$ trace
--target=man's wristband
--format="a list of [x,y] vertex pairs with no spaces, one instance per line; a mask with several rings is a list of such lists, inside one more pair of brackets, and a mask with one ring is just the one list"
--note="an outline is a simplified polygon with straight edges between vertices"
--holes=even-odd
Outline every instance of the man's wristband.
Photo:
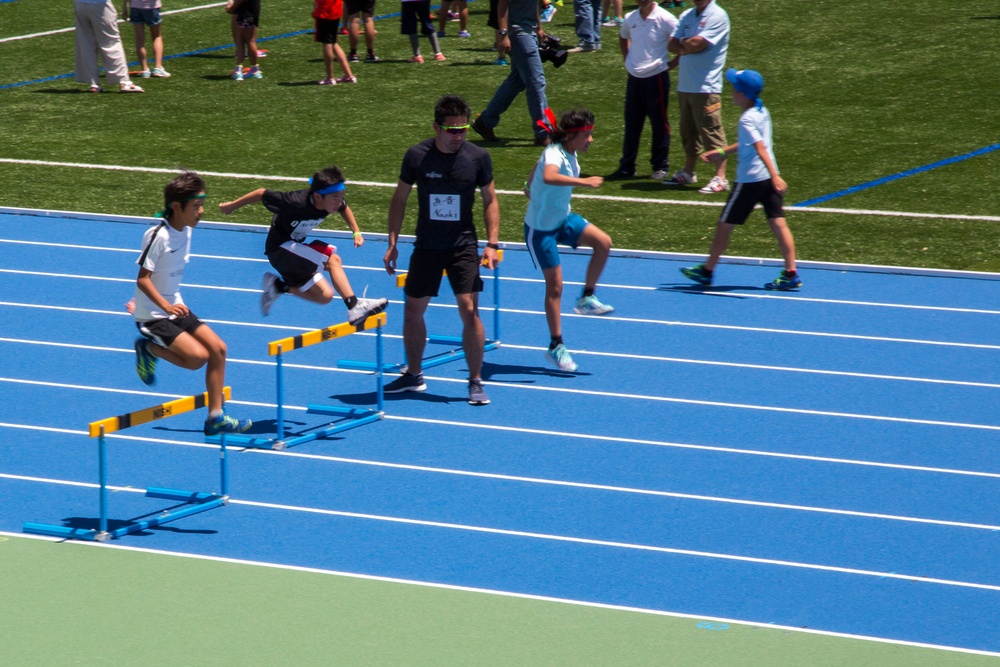
[[353,237],[358,237],[362,236],[362,232],[360,231],[356,231],[358,232],[353,232]]
[[726,149],[722,148],[718,148],[720,149],[717,149],[718,153],[723,157],[727,157],[727,154]]
[[495,250],[499,250],[499,244],[495,243],[486,243],[486,248],[494,249]]

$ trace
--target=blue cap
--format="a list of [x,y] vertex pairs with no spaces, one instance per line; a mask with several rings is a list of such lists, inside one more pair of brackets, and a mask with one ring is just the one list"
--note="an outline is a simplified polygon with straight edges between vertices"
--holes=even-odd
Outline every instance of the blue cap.
[[764,85],[764,81],[763,77],[759,72],[752,70],[737,70],[734,68],[729,68],[725,74],[726,79],[732,84],[736,90],[751,99],[755,99],[759,97]]

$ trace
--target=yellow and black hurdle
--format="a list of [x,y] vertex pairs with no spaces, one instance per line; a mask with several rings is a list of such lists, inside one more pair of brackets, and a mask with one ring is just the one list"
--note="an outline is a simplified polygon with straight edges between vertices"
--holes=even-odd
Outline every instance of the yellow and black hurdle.
[[[462,347],[462,335],[456,336],[429,334],[426,341],[431,344],[446,345],[452,346],[452,349],[424,358],[420,364],[423,369],[429,368],[465,358],[465,353]],[[484,353],[500,347],[500,263],[503,259],[503,249],[497,251],[498,263],[493,270],[493,337],[485,342]],[[394,373],[403,371],[408,366],[406,362],[383,364],[380,359],[377,366],[371,362],[350,360],[337,360],[338,368],[373,371],[380,367],[382,372]],[[405,288],[407,273],[396,275],[396,288]],[[446,270],[442,275],[447,275]]]
[[[277,409],[275,438],[263,438],[232,434],[227,435],[227,442],[253,448],[266,448],[281,450],[317,439],[327,438],[337,433],[383,419],[383,376],[381,371],[383,358],[383,343],[382,330],[388,320],[385,312],[370,316],[355,325],[346,322],[267,343],[268,355],[276,357],[276,397]],[[376,409],[363,409],[310,404],[306,410],[310,413],[342,417],[342,421],[334,422],[324,429],[286,438],[284,415],[284,374],[283,357],[285,353],[374,328],[376,335],[376,364],[370,364],[369,370],[376,371]],[[218,443],[221,436],[208,436],[205,442]]]
[[[146,497],[178,501],[184,505],[163,512],[152,518],[131,522],[127,525],[112,531],[108,531],[108,507],[106,435],[132,427],[199,409],[208,406],[208,392],[202,394],[190,396],[129,413],[89,423],[89,438],[98,438],[99,480],[99,529],[85,529],[28,522],[23,525],[23,532],[64,538],[104,542],[225,505],[228,501],[228,461],[225,435],[220,440],[220,494],[151,487],[146,490]],[[231,396],[231,386],[223,389],[224,400],[229,400]]]

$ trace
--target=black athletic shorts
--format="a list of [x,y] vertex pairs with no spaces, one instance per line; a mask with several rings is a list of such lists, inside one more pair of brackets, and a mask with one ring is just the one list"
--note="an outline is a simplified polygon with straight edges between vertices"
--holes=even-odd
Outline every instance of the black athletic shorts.
[[464,247],[448,251],[428,251],[414,250],[411,258],[404,292],[408,297],[419,298],[438,296],[443,271],[447,271],[447,276],[454,294],[466,294],[482,292],[483,282],[479,274],[479,254],[477,245],[469,245]]
[[164,348],[169,348],[179,335],[185,332],[193,334],[193,332],[204,323],[190,311],[187,315],[181,318],[162,318],[135,323],[137,328],[142,335]]
[[728,224],[739,225],[744,223],[758,203],[762,204],[765,214],[768,219],[784,217],[783,204],[783,198],[775,189],[771,179],[748,183],[737,183],[731,192],[719,220]]
[[323,19],[315,18],[315,25],[314,41],[325,44],[336,44],[337,40],[337,35],[340,28],[340,19]]
[[362,13],[373,15],[374,13],[376,0],[345,0],[344,5],[344,12],[347,17],[355,14]]
[[430,4],[429,0],[417,0],[419,1],[401,2],[401,34],[406,35],[417,34],[417,28],[419,23],[422,35],[429,35],[434,34],[436,29],[430,19]]

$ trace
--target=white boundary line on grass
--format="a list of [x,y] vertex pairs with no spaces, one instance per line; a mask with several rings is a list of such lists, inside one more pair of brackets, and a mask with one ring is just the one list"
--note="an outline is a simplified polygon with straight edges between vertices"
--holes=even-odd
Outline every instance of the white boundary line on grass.
[[[803,207],[787,206],[785,210],[856,215],[861,215],[978,221],[1000,222],[1000,216],[971,216],[967,215],[846,209],[819,207]],[[153,173],[176,174],[181,170],[174,169],[95,164],[7,158],[0,158],[0,163],[76,168]],[[691,201],[587,194],[574,194],[574,198],[647,204],[720,207],[722,202]],[[305,182],[305,178],[206,171],[198,171],[203,176],[227,178],[265,180],[288,182]],[[395,188],[397,184],[368,181],[352,181],[352,185],[374,187]],[[521,190],[498,190],[497,194],[524,196]]]
[[475,593],[585,607],[694,620],[733,624],[807,634],[874,642],[878,643],[977,655],[1000,656],[1000,652],[996,652],[852,634],[726,618],[600,603],[465,586],[429,582],[275,563],[146,548],[75,540],[66,541],[59,538],[0,531],[0,536],[64,543],[85,548],[102,548],[207,561],[325,575],[446,590]]
[[[67,28],[4,38],[0,39],[0,43],[29,39],[40,37],[66,33],[75,31],[75,26]],[[210,4],[161,12],[161,16],[176,14],[204,9],[225,6],[226,2],[218,2]],[[118,19],[116,23],[125,23],[127,19]]]

